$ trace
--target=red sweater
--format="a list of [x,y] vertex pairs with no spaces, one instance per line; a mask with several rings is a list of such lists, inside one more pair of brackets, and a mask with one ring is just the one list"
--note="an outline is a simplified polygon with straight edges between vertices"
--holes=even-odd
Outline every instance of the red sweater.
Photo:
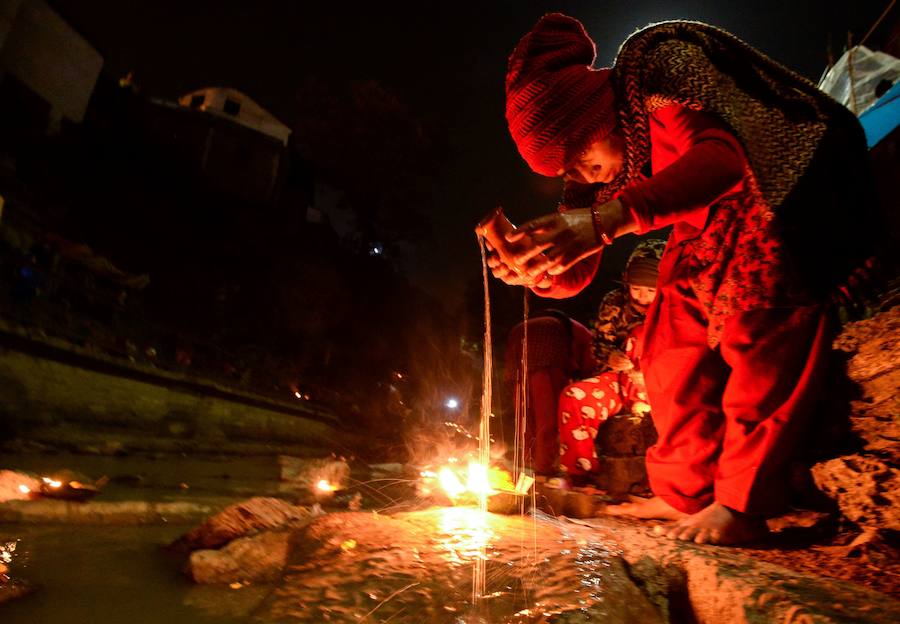
[[[652,177],[634,182],[617,196],[637,223],[640,233],[674,224],[668,249],[680,244],[688,247],[691,266],[690,285],[709,317],[709,345],[716,346],[725,320],[738,311],[811,304],[816,297],[799,281],[799,275],[787,257],[781,235],[772,219],[770,209],[753,190],[753,175],[740,144],[724,123],[711,114],[690,110],[679,105],[669,105],[650,114],[650,132]],[[594,277],[601,255],[596,253],[555,278],[548,289],[534,289],[538,295],[556,298],[572,296],[584,288]]]
[[[618,198],[637,222],[640,234],[674,224],[674,241],[696,237],[704,227],[711,204],[728,193],[741,189],[746,166],[744,152],[737,140],[717,117],[710,114],[691,110],[678,105],[669,105],[650,114],[651,158],[652,176],[637,182],[622,191]],[[599,253],[582,261],[563,274],[554,277],[552,285],[545,289],[532,289],[539,295],[552,298],[566,298],[575,295],[588,285],[595,275],[600,259]]]

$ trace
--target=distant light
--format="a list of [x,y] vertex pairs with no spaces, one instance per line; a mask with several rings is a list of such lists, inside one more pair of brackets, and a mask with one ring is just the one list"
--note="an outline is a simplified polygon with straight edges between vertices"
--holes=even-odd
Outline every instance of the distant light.
[[457,409],[459,406],[459,401],[455,398],[451,398],[446,401],[445,406],[450,409]]
[[303,396],[299,391],[295,391],[294,394],[294,396],[298,399],[302,399],[303,397]]
[[380,243],[375,243],[370,246],[369,251],[370,256],[380,256],[383,252],[383,247]]

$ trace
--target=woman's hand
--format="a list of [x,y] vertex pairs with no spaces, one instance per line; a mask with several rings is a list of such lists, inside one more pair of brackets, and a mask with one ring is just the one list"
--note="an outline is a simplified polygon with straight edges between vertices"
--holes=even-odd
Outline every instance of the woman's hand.
[[590,209],[574,209],[563,212],[549,214],[525,223],[513,236],[530,236],[534,244],[529,251],[515,256],[514,261],[522,273],[533,278],[545,274],[552,276],[563,273],[579,261],[599,251],[603,245],[597,242]]
[[[533,278],[523,270],[517,270],[515,265],[505,262],[487,239],[484,240],[488,252],[486,262],[494,277],[509,285],[518,286],[524,286],[530,288],[548,288],[551,284],[550,277],[545,273]],[[519,238],[513,252],[508,250],[508,254],[514,253],[518,255],[527,254],[530,250],[531,242],[529,238]]]
[[[604,246],[598,239],[591,208],[567,210],[543,216],[526,223],[509,239],[516,240],[515,236],[530,236],[533,242],[532,252],[516,258],[515,262],[524,273],[533,276],[545,274],[552,276],[561,274],[583,259],[601,250]],[[615,199],[595,208],[603,231],[612,238],[636,231],[637,226],[619,200]]]

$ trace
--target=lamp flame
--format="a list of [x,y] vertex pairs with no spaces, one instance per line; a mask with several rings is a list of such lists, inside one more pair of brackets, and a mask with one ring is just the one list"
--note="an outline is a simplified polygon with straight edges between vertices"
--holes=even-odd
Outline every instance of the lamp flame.
[[454,472],[448,467],[444,467],[439,471],[438,476],[439,481],[446,494],[452,499],[457,498],[466,492],[467,488],[463,484]]
[[26,495],[31,493],[31,490],[27,485],[21,484],[18,487],[19,491],[23,494],[27,494]]
[[57,488],[61,487],[62,483],[61,481],[56,480],[46,477],[41,478],[45,484],[52,488]]
[[325,479],[320,479],[315,487],[322,492],[333,492],[337,490],[337,487]]

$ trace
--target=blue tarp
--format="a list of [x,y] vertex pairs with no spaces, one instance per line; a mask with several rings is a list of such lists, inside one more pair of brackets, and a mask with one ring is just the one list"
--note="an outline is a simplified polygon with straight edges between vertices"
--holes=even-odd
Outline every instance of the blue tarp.
[[900,124],[900,81],[897,81],[878,101],[860,115],[859,119],[865,131],[868,146],[870,150],[876,145]]

